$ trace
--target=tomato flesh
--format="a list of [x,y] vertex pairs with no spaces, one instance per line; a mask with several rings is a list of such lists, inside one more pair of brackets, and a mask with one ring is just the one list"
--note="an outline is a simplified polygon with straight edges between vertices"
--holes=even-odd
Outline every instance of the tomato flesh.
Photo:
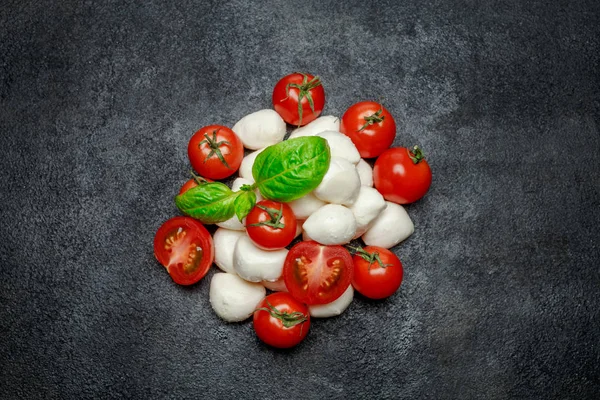
[[211,235],[200,222],[190,217],[174,217],[165,222],[157,231],[154,240],[154,253],[156,258],[167,270],[173,280],[177,283],[183,285],[190,285],[196,283],[206,275],[214,259],[214,245]]
[[353,262],[350,254],[343,246],[326,246],[313,241],[305,241],[297,244],[290,249],[284,264],[283,275],[286,286],[292,296],[298,300],[310,305],[330,303],[341,296],[351,283],[353,274]]

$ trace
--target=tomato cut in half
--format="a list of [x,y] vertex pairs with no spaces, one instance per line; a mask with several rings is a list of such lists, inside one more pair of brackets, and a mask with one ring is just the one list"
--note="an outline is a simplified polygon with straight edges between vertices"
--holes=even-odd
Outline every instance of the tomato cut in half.
[[190,285],[196,283],[206,275],[214,259],[214,245],[211,235],[200,222],[190,217],[178,216],[168,220],[157,230],[154,240],[154,254],[159,263],[165,267],[173,280],[180,285]]
[[298,344],[307,336],[310,326],[310,317],[308,307],[300,302],[287,293],[283,292],[279,292],[270,295],[263,299],[255,311],[253,318],[253,323],[254,329],[258,337],[265,343],[274,347],[281,348],[289,348]]
[[353,265],[352,256],[344,247],[337,245],[322,245],[314,241],[303,241],[293,246],[290,250],[284,263],[283,274],[285,284],[291,295],[298,300],[309,305],[330,303],[341,296],[351,283],[353,275]]
[[373,299],[381,299],[389,297],[396,292],[402,283],[403,275],[403,267],[399,258],[389,250],[378,246],[367,246],[363,248],[359,248],[353,257],[354,265],[354,275],[352,284],[355,289],[365,297]]

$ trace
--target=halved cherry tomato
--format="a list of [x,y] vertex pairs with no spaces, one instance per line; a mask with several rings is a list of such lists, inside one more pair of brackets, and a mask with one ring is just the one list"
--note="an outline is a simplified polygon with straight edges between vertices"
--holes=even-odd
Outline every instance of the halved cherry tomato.
[[203,183],[210,182],[214,182],[211,180],[197,176],[194,178],[190,179],[183,184],[179,192],[180,195],[184,193],[188,190],[199,185],[199,181],[201,184],[203,180],[205,182]]
[[363,101],[353,105],[343,114],[340,124],[340,131],[350,138],[363,158],[372,158],[378,156],[392,145],[396,135],[396,124],[394,119],[387,109],[383,107],[380,103],[369,101]]
[[354,267],[354,274],[352,284],[355,289],[364,296],[373,299],[382,299],[390,296],[395,293],[400,286],[403,278],[403,268],[399,258],[393,253],[387,249],[376,246],[368,246],[359,249],[353,257]]
[[178,216],[168,220],[157,230],[154,240],[154,253],[156,258],[167,270],[173,280],[177,283],[183,285],[190,285],[196,283],[206,275],[214,259],[214,245],[211,235],[200,222],[190,217]]
[[314,120],[320,115],[324,107],[325,101],[325,93],[320,78],[309,74],[298,73],[294,73],[284,77],[278,81],[273,90],[272,99],[274,109],[281,116],[283,120],[289,124],[299,126],[305,125]]
[[294,298],[309,305],[330,303],[341,296],[351,283],[353,274],[353,267],[352,256],[344,247],[337,245],[330,246],[322,245],[314,241],[303,241],[293,246],[288,253],[284,264],[283,275],[286,287]]
[[267,296],[259,305],[253,316],[253,323],[254,329],[258,337],[267,344],[279,348],[289,348],[294,346],[301,342],[307,335],[310,327],[310,315],[307,307],[287,293],[283,292],[279,292]]
[[386,200],[400,204],[406,204],[415,202],[424,196],[430,187],[432,180],[432,175],[430,167],[425,159],[421,150],[417,145],[412,149],[402,147],[392,148],[387,150],[378,157],[374,165],[373,172],[373,179],[375,188],[381,193]]
[[223,179],[233,174],[238,170],[244,155],[244,150],[242,142],[236,134],[230,129],[221,125],[210,125],[200,129],[193,135],[188,144],[188,156],[193,168],[202,176],[212,179]]
[[289,245],[296,235],[297,221],[295,216],[291,208],[288,204],[276,202],[271,200],[262,200],[255,205],[246,218],[246,227],[247,233],[250,238],[257,246],[266,250],[270,250],[281,249]]

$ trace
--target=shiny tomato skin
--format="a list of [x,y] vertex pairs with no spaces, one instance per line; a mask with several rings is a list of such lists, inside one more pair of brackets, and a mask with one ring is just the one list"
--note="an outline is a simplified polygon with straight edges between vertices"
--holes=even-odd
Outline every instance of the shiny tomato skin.
[[167,270],[173,280],[180,285],[190,285],[196,283],[206,275],[214,259],[214,245],[211,235],[200,222],[190,217],[178,216],[168,220],[160,226],[155,235],[154,242],[154,253],[156,258]]
[[379,156],[375,162],[373,170],[373,179],[375,188],[381,193],[386,200],[400,204],[407,204],[412,203],[422,198],[428,191],[432,181],[432,173],[429,165],[424,158],[415,164],[411,158],[411,154],[415,150],[403,147],[395,147],[387,150]]
[[[310,105],[307,95],[301,99],[302,115],[298,112],[298,107],[300,91],[297,87],[289,87],[289,92],[287,89],[287,84],[297,84],[301,86],[306,76],[307,82],[311,82],[315,77],[309,74],[296,73],[292,73],[280,79],[275,85],[272,96],[273,107],[286,123],[297,126],[303,126],[315,120],[322,112],[325,102],[325,94],[322,84],[311,88],[307,91],[313,99],[314,111],[310,109]],[[321,81],[317,76],[318,82]]]
[[[370,101],[363,101],[353,105],[343,114],[340,124],[340,131],[350,138],[359,152],[362,158],[373,158],[378,156],[392,145],[396,135],[396,124],[394,119],[387,109],[379,103]],[[369,118],[375,118],[370,125]]]
[[[290,244],[296,235],[297,221],[295,216],[291,208],[288,204],[276,202],[271,200],[262,200],[255,205],[246,218],[246,231],[251,240],[259,247],[266,250],[272,250],[281,249]],[[269,225],[264,225],[274,222],[268,212],[260,207],[264,207],[281,215],[280,219],[276,222],[284,226],[280,227]],[[263,224],[257,226],[254,224]]]
[[[294,298],[286,292],[277,292],[266,297],[259,305],[253,316],[253,326],[258,338],[268,345],[278,348],[289,348],[297,345],[307,336],[310,326],[310,316],[307,306]],[[298,323],[293,326],[285,327],[281,319],[272,316],[266,309],[270,309],[269,304],[279,312],[290,314],[296,312],[303,314],[303,316],[298,315],[299,318]]]
[[[184,193],[188,190],[194,187],[198,186],[198,181],[197,183],[196,179],[192,178],[185,182],[180,189],[179,194],[180,195]],[[204,179],[208,182],[212,182],[212,180],[203,178]]]
[[337,245],[322,245],[314,241],[302,241],[293,246],[288,253],[283,268],[283,276],[286,287],[292,296],[303,303],[310,305],[330,303],[340,297],[352,282],[353,268],[352,256],[344,247]]
[[[195,133],[191,138],[188,144],[188,156],[192,166],[201,176],[212,179],[223,179],[232,175],[238,170],[244,156],[244,148],[242,143],[238,136],[229,128],[221,125],[210,125],[202,128]],[[225,163],[218,156],[219,151],[222,155]]]
[[402,283],[403,275],[403,267],[399,258],[393,253],[387,249],[376,246],[367,246],[362,249],[369,254],[377,253],[380,259],[386,267],[384,267],[376,261],[371,264],[358,254],[353,255],[354,271],[352,284],[355,289],[364,296],[371,299],[381,299],[389,297],[396,292]]

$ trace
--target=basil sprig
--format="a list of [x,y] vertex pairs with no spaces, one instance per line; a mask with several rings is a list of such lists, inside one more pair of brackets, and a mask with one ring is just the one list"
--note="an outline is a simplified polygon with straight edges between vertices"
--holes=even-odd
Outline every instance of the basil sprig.
[[300,198],[315,189],[321,182],[329,167],[330,159],[330,150],[326,140],[320,137],[312,136],[292,139],[268,147],[257,156],[252,171],[255,182],[252,186],[244,185],[239,191],[234,192],[223,183],[216,182],[204,184],[193,188],[175,198],[176,205],[183,213],[197,219],[206,224],[210,224],[224,221],[236,215],[240,221],[249,213],[256,203],[256,195],[254,191],[257,187],[264,198],[282,202],[287,202]]

